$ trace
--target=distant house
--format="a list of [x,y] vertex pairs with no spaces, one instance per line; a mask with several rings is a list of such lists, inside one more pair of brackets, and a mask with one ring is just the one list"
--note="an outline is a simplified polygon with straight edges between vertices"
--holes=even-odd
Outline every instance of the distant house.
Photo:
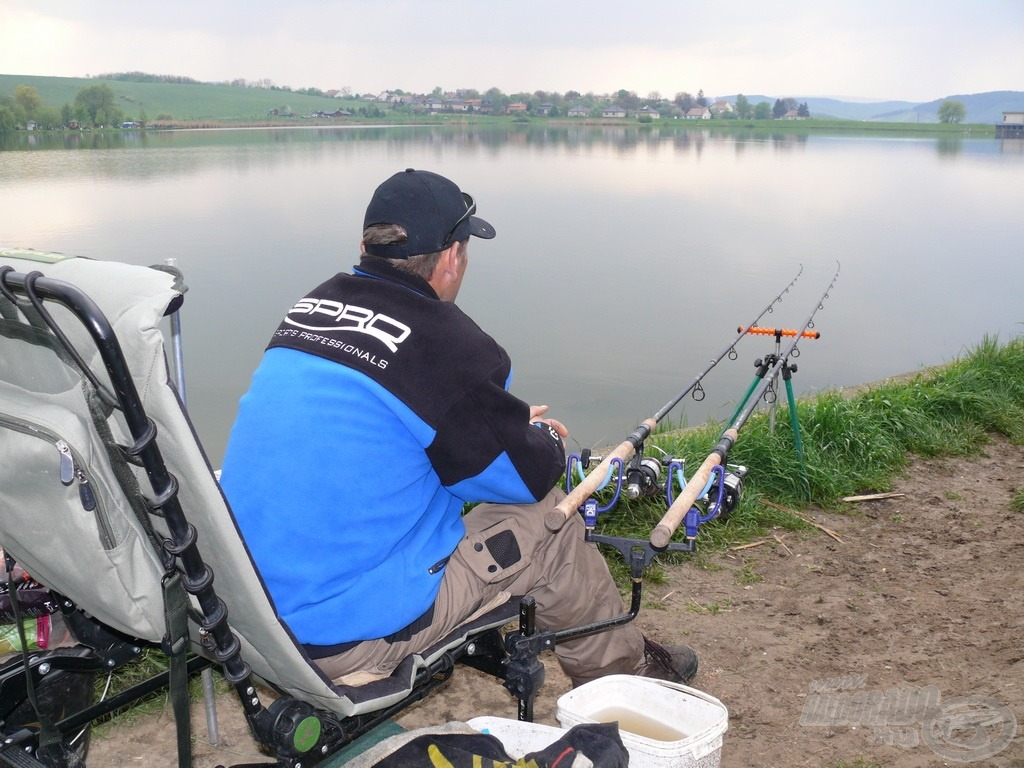
[[715,102],[709,107],[709,111],[715,116],[726,113],[730,113],[733,112],[732,104],[726,100],[720,100]]
[[1024,111],[1010,111],[1008,112],[1003,112],[1003,122],[996,124],[996,138],[1024,138]]
[[73,119],[68,121],[67,128],[70,130],[79,130],[80,125],[78,120]]
[[700,120],[703,119],[711,119],[712,116],[710,111],[707,107],[695,106],[688,110],[685,116],[686,119]]
[[456,98],[451,98],[449,99],[445,99],[444,106],[445,111],[462,112],[468,111],[470,109],[464,100]]
[[607,118],[624,118],[628,115],[626,109],[617,105],[612,105],[602,110],[602,117]]
[[639,118],[646,115],[653,119],[660,119],[661,115],[659,111],[649,105],[643,107],[636,112],[636,117]]
[[506,106],[506,113],[512,114],[513,113],[525,113],[527,110],[527,104],[520,102],[511,103]]
[[140,127],[140,123],[136,121],[124,121],[121,126],[122,129],[135,129]]
[[333,112],[329,113],[322,111],[317,111],[312,113],[311,117],[323,119],[342,119],[353,116],[351,112],[339,108]]
[[438,112],[443,111],[445,104],[444,100],[433,97],[429,97],[424,101],[424,105],[429,112]]
[[26,131],[33,131],[37,129],[38,125],[36,121],[32,120],[28,120],[26,123]]
[[270,116],[277,116],[280,114],[280,110],[277,108],[272,108],[274,109],[268,110],[267,115]]
[[794,109],[790,109],[779,119],[786,120],[802,120],[806,119],[804,116],[800,115],[798,110]]
[[554,108],[554,105],[550,103],[545,103],[540,105],[537,111],[540,115],[544,116],[548,116]]
[[578,118],[587,117],[589,114],[589,109],[582,105],[575,105],[568,110],[568,116],[571,118]]

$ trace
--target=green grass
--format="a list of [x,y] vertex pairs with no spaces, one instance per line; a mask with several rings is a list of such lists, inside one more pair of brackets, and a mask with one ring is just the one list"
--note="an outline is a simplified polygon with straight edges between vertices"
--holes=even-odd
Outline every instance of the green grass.
[[[99,678],[96,687],[96,698],[105,700],[168,670],[169,661],[165,654],[154,648],[146,648],[138,658]],[[105,716],[94,724],[97,735],[102,738],[108,735],[114,727],[130,727],[149,715],[158,714],[170,707],[170,691],[164,688],[137,699]],[[191,702],[201,702],[204,696],[203,685],[200,674],[189,678],[189,691]],[[225,691],[229,689],[219,668],[214,665],[212,669],[215,691]]]
[[287,108],[300,115],[319,110],[331,112],[339,108],[351,109],[368,103],[312,96],[287,91],[208,84],[144,83],[115,80],[17,75],[0,75],[0,96],[13,94],[18,85],[34,86],[46,106],[60,108],[66,103],[73,104],[80,89],[102,84],[108,85],[115,93],[116,105],[129,120],[144,112],[151,122],[163,114],[171,115],[175,120],[203,121],[263,119],[269,110]]
[[1011,502],[1011,509],[1016,512],[1024,512],[1024,489],[1016,491],[1012,497]]
[[[787,408],[780,408],[773,431],[764,412],[756,412],[742,429],[727,462],[748,467],[742,502],[726,519],[701,526],[698,543],[702,552],[714,552],[765,536],[774,528],[797,530],[808,527],[801,518],[761,502],[767,501],[796,510],[811,504],[834,508],[843,496],[891,490],[893,481],[906,466],[911,453],[925,457],[953,456],[968,457],[977,453],[993,432],[1003,435],[1016,443],[1024,443],[1024,338],[1003,344],[988,338],[960,359],[940,369],[904,381],[881,385],[852,396],[829,392],[796,404],[805,455],[804,468],[798,461]],[[676,457],[685,457],[688,467],[698,467],[718,441],[724,425],[712,424],[693,429],[655,434],[648,440],[647,455],[660,455],[653,445]],[[602,516],[601,532],[645,540],[665,511],[663,499],[620,502],[614,511]],[[1014,508],[1024,512],[1023,489],[1014,495]]]

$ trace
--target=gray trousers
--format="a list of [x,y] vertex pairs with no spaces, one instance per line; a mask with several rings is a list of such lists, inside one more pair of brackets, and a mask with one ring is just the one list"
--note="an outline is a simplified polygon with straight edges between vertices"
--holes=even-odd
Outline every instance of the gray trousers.
[[[580,516],[574,514],[558,533],[549,531],[544,524],[545,515],[565,496],[557,487],[540,503],[529,505],[478,504],[465,518],[467,533],[449,560],[435,605],[431,624],[409,638],[368,640],[345,652],[316,662],[332,680],[354,684],[389,674],[408,654],[426,648],[483,610],[501,602],[503,594],[534,596],[537,603],[537,625],[545,629],[561,629],[621,615],[624,611],[618,590],[596,545],[584,541],[584,527]],[[608,674],[633,674],[642,663],[644,642],[639,628],[634,623],[558,644],[555,651],[558,661],[575,686]],[[381,609],[386,611],[387,595],[381,595]]]

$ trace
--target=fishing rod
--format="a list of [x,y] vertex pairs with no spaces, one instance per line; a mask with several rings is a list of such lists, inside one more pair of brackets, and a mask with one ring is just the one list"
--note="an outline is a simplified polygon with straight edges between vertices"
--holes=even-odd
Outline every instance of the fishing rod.
[[706,491],[713,472],[722,475],[721,465],[738,438],[739,432],[756,408],[759,401],[790,357],[798,354],[797,345],[805,337],[805,332],[812,328],[815,314],[820,310],[839,276],[840,266],[838,261],[836,271],[827,287],[799,331],[792,332],[794,339],[786,350],[767,371],[753,397],[748,396],[747,403],[734,418],[729,427],[722,433],[720,441],[689,480],[681,493],[674,501],[650,535],[650,544],[657,549],[663,549],[668,546],[672,536],[686,515],[690,513],[696,500]]
[[[727,355],[734,360],[736,356],[735,345],[754,327],[763,316],[774,311],[774,305],[782,301],[803,272],[802,263],[796,275],[746,327],[740,327],[735,338],[713,359],[705,367],[693,380],[651,417],[645,420],[621,443],[604,457],[595,469],[574,488],[570,490],[565,499],[546,515],[545,524],[550,531],[560,530],[568,518],[579,509],[583,502],[602,486],[604,477],[609,476],[614,463],[618,463],[620,467],[638,451],[656,426],[688,393],[700,391],[700,381]],[[567,476],[571,474],[571,465],[567,470]]]

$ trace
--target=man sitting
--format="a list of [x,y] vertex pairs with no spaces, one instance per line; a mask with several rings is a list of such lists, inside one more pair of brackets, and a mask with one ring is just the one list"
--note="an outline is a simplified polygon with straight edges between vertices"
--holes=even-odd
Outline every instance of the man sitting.
[[[565,425],[546,415],[547,406],[531,406],[510,394],[511,363],[507,353],[454,304],[468,265],[469,237],[494,238],[495,228],[475,215],[477,203],[448,179],[433,173],[409,169],[386,180],[375,191],[365,213],[360,261],[351,274],[337,274],[298,300],[277,329],[244,397],[227,448],[221,480],[249,549],[285,623],[330,678],[341,683],[389,674],[408,653],[424,649],[460,625],[518,593],[536,598],[538,625],[552,629],[581,625],[622,614],[620,597],[597,546],[585,542],[578,514],[556,534],[544,528],[544,517],[564,496],[555,486],[565,466]],[[664,648],[646,641],[636,626],[630,624],[558,644],[555,654],[575,686],[609,673],[640,674],[687,682],[697,670],[697,656],[686,646]],[[466,502],[479,504],[463,517]]]

